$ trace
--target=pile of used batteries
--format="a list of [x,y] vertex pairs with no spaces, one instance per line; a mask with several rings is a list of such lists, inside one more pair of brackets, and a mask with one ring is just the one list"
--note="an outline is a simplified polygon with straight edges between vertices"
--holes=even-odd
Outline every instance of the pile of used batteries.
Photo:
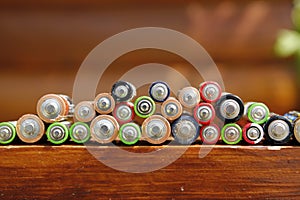
[[186,145],[194,143],[199,137],[202,144],[216,144],[220,139],[227,144],[238,144],[242,139],[249,144],[257,144],[264,141],[270,144],[286,144],[294,138],[300,142],[300,126],[299,113],[294,111],[282,116],[271,113],[265,104],[252,102],[244,104],[238,96],[223,92],[217,82],[209,81],[200,84],[199,89],[192,87],[186,87],[178,91],[177,98],[171,97],[169,87],[167,83],[160,81],[152,83],[149,88],[149,96],[141,96],[135,99],[136,89],[133,84],[125,81],[118,81],[112,86],[111,93],[100,93],[94,100],[80,102],[75,106],[70,98],[64,95],[48,94],[42,97],[37,103],[37,115],[29,114],[24,115],[15,122],[6,122],[0,123],[0,144],[10,144],[17,136],[24,143],[34,143],[40,141],[46,133],[47,140],[54,144],[61,144],[68,140],[78,143],[93,141],[104,144],[114,141],[121,141],[125,144],[132,145],[143,139],[152,144],[161,144],[174,139],[175,143]]

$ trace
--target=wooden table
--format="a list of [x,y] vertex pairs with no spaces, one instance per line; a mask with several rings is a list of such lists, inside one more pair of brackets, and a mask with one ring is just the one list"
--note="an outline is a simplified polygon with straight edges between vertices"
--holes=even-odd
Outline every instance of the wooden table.
[[[1,169],[0,176],[0,199],[37,199],[41,198],[62,199],[187,199],[198,199],[202,198],[209,199],[225,198],[230,199],[251,198],[256,199],[260,198],[275,199],[297,199],[300,194],[300,147],[287,146],[283,147],[249,146],[232,146],[216,145],[206,157],[199,159],[200,144],[192,146],[176,161],[170,165],[157,171],[146,173],[128,173],[117,171],[106,166],[92,156],[84,146],[65,145],[61,146],[45,146],[41,145],[31,146],[0,146]],[[123,149],[135,152],[153,151],[163,147],[157,146],[140,146],[138,147],[122,147]],[[184,147],[180,146],[170,146],[176,151]],[[92,147],[107,150],[114,147]],[[201,148],[210,148],[210,146],[203,147]]]

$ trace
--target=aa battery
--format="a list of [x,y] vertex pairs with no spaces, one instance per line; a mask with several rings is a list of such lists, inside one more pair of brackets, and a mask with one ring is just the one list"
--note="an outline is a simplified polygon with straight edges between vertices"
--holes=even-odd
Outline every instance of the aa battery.
[[179,118],[175,120],[172,124],[171,131],[175,140],[179,143],[185,145],[187,145],[191,144],[196,141],[196,140],[199,136],[199,132],[200,128],[198,123],[197,122],[192,116],[186,115],[184,114]]
[[190,108],[194,108],[198,103],[199,105],[200,100],[201,100],[199,91],[196,88],[192,87],[186,87],[178,91],[178,95],[177,96],[179,101],[182,105],[183,107]]
[[154,101],[150,97],[146,96],[142,96],[138,98],[137,98],[134,104],[134,110],[136,115],[142,118],[147,118],[154,114],[155,110],[156,110],[156,106]]
[[112,96],[117,103],[119,102],[123,102],[130,101],[136,96],[136,89],[134,85],[128,82],[124,81],[119,81],[115,83],[114,83],[113,87],[112,85],[111,94]]
[[85,143],[85,142],[89,141],[90,137],[90,128],[86,123],[80,122],[76,122],[70,127],[69,134],[72,140],[73,141],[79,144]]
[[10,143],[15,139],[16,135],[16,123],[18,122],[14,121],[16,122],[4,122],[0,123],[0,144],[8,144]]
[[183,110],[182,106],[178,100],[172,97],[169,97],[167,100],[162,103],[161,108],[161,114],[167,119],[171,121],[172,121],[178,118],[182,115]]
[[256,123],[248,123],[243,127],[242,132],[243,140],[245,141],[249,144],[257,144],[262,141],[262,140],[264,136],[264,131],[261,125],[260,125]]
[[268,107],[263,103],[251,102],[249,102],[244,105],[245,109],[245,115],[249,121],[254,123],[261,124],[265,123],[268,119],[270,114]]
[[289,142],[293,133],[293,126],[292,124],[286,117],[274,114],[273,113],[267,122],[266,122],[264,126],[264,130],[266,134],[266,139],[273,144],[285,144]]
[[115,101],[113,97],[110,94],[106,93],[100,93],[102,94],[97,95],[94,101],[94,107],[96,111],[100,114],[110,114],[108,113],[114,112],[113,111],[115,107]]
[[222,93],[222,95],[220,99],[216,102],[215,108],[216,114],[220,120],[224,121],[226,123],[232,123],[237,121],[243,116],[244,112],[244,105],[242,100],[237,96],[232,94],[226,93]]
[[220,128],[215,124],[209,124],[211,125],[206,125],[201,127],[200,132],[200,137],[203,144],[208,144],[210,145],[215,144],[219,141],[220,137]]
[[198,122],[199,123],[203,125],[207,125],[211,123],[214,120],[215,116],[215,110],[213,106],[211,104],[207,103],[199,103],[194,109],[194,117]]
[[217,82],[211,81],[208,81],[201,83],[199,89],[200,95],[202,100],[206,102],[211,103],[216,102],[221,97],[222,91],[221,87],[220,86]]
[[58,121],[62,121],[68,118],[73,117],[74,109],[74,105],[69,97],[65,95],[49,94],[48,94],[39,99],[39,100],[37,104],[37,113],[40,118],[47,123],[57,122]]
[[289,111],[288,113],[284,114],[284,117],[288,118],[290,121],[295,122],[299,117],[300,119],[300,113],[297,111]]
[[296,118],[298,119],[294,121],[294,130],[293,133],[294,131],[294,136],[298,143],[300,143],[300,118]]
[[122,142],[127,145],[132,145],[138,142],[141,136],[141,129],[139,125],[133,122],[131,122],[129,123],[123,124],[120,128],[119,133],[119,137]]
[[71,125],[71,122],[67,121],[62,121],[64,122],[55,122],[49,125],[49,126],[47,129],[46,133],[48,141],[54,144],[61,144],[68,140],[69,134],[69,129]]
[[233,123],[229,123],[229,124],[224,125],[221,131],[221,137],[224,143],[225,142],[227,144],[236,144],[240,142],[242,138],[242,131],[241,127],[237,124]]
[[104,144],[109,143],[116,139],[117,135],[118,137],[119,125],[115,118],[109,115],[100,115],[93,120],[90,125],[91,137],[99,143]]
[[171,129],[169,121],[165,118],[159,115],[152,115],[143,122],[142,127],[142,134],[145,140],[152,144],[161,144],[165,142],[169,137],[171,133]]
[[121,102],[116,105],[114,110],[112,114],[117,121],[120,125],[130,122],[134,119],[135,115],[134,106],[134,104],[130,102]]
[[83,101],[81,102],[75,106],[74,116],[76,120],[77,120],[81,122],[89,122],[93,120],[95,118],[96,114],[94,107],[93,102],[89,101]]
[[292,121],[293,127],[293,129],[294,137],[299,144],[300,142],[300,119],[299,121],[300,117],[300,112],[296,111],[289,111],[288,113],[284,114],[284,118],[285,116],[291,123]]
[[162,81],[159,81],[152,83],[149,88],[149,94],[152,99],[157,102],[164,102],[170,95],[170,89],[167,83],[166,83]]
[[34,143],[38,141],[43,137],[45,130],[45,126],[41,119],[37,116],[32,114],[26,114],[19,118],[17,122],[16,129],[17,134],[20,140],[26,143]]

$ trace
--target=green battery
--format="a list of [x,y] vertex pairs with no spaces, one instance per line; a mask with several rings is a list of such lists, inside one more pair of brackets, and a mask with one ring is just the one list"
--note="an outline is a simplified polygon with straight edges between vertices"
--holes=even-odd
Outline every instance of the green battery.
[[225,124],[221,131],[221,137],[223,141],[227,144],[236,144],[240,142],[242,138],[242,131],[241,127],[237,124],[233,123]]
[[119,131],[119,137],[122,142],[127,145],[132,145],[138,142],[141,136],[141,129],[139,125],[135,123],[131,122],[122,125]]
[[154,114],[156,107],[155,103],[150,97],[146,96],[142,96],[138,98],[137,98],[134,104],[134,110],[137,116],[141,117],[142,118],[147,118]]
[[249,120],[250,121],[254,123],[261,124],[265,123],[268,119],[270,114],[268,107],[263,103],[250,102],[245,104],[245,113]]
[[55,122],[49,125],[49,126],[46,132],[47,137],[50,142],[54,144],[61,144],[65,142],[68,138],[69,134],[69,128],[71,124],[70,122],[66,121],[64,122]]
[[8,144],[10,143],[15,139],[16,135],[16,122],[4,122],[0,123],[0,144]]
[[89,140],[91,136],[90,132],[90,128],[86,123],[80,122],[75,122],[70,128],[69,133],[72,140],[73,141],[80,144],[84,143],[88,141],[90,141]]

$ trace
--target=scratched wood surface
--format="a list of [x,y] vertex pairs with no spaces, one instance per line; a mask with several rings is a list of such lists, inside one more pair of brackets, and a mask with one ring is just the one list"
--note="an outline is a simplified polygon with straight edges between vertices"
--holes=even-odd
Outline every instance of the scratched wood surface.
[[[216,145],[207,156],[200,159],[199,155],[200,145],[195,145],[189,148],[180,158],[170,165],[157,171],[146,173],[127,173],[118,171],[104,165],[89,153],[84,146],[66,146],[8,146],[0,147],[1,168],[0,173],[0,199],[108,199],[198,199],[202,198],[209,199],[218,199],[222,198],[233,199],[244,199],[248,198],[257,199],[297,199],[300,195],[300,147],[284,147],[280,150],[276,149],[271,150],[267,147],[231,146]],[[158,150],[162,147],[152,147],[142,146],[140,147],[123,147],[123,149],[138,153]],[[109,152],[112,147],[105,147],[90,147],[102,154]],[[170,146],[171,150],[178,151],[184,147]],[[142,163],[145,167],[148,163]],[[121,158],[115,157],[116,160]],[[209,147],[201,147],[208,149]]]

